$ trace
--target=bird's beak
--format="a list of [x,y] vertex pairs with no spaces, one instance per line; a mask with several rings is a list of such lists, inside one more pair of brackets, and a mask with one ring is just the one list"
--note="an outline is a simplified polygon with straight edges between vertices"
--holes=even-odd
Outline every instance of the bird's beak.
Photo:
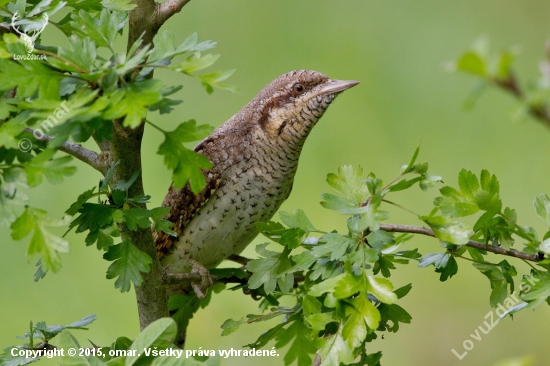
[[319,94],[328,94],[339,93],[353,87],[358,84],[359,84],[359,81],[351,80],[331,80],[328,84],[323,87],[319,92]]

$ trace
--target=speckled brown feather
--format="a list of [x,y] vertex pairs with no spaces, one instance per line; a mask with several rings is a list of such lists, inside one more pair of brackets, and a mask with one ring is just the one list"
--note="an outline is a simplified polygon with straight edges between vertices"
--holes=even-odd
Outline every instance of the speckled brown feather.
[[[215,174],[210,171],[205,171],[206,185],[204,189],[195,195],[188,184],[183,188],[175,191],[172,183],[168,193],[163,203],[163,206],[172,208],[169,215],[164,219],[174,223],[173,229],[178,234],[178,238],[182,234],[185,227],[193,217],[207,201],[212,195],[220,183],[219,174]],[[156,245],[157,255],[159,259],[170,252],[174,243],[179,239],[163,232],[153,231],[153,238]]]

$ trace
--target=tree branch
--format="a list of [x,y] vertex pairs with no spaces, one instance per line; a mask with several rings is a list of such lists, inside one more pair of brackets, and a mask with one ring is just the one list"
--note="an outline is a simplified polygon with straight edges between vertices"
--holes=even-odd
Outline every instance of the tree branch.
[[186,4],[190,2],[190,0],[168,0],[163,3],[157,4],[157,22],[162,24],[168,20],[172,16],[177,13],[181,11],[181,10]]
[[[87,164],[98,171],[104,175],[107,170],[107,166],[99,154],[91,150],[88,150],[80,145],[67,141],[57,148],[59,150],[68,154],[78,159]],[[34,130],[29,128],[25,128],[26,132],[32,133],[35,138],[40,141],[49,142],[55,138],[51,136],[43,135],[39,138],[34,134]]]
[[[540,259],[537,254],[530,254],[511,249],[511,251],[498,246],[491,245],[487,245],[484,243],[471,240],[464,245],[496,254],[509,256],[534,262],[538,262]],[[390,232],[395,232],[419,234],[437,238],[431,229],[421,226],[402,225],[394,224],[381,224],[380,228],[385,231]]]
[[232,254],[226,259],[240,264],[243,266],[246,266],[251,260],[251,259],[235,254]]
[[[515,76],[511,73],[506,79],[500,78],[493,78],[489,80],[494,83],[494,84],[504,90],[509,92],[517,99],[521,101],[525,101],[526,99],[525,93],[522,91],[517,80]],[[546,103],[542,103],[538,105],[528,104],[528,111],[531,116],[543,123],[548,127],[550,127],[550,114]]]

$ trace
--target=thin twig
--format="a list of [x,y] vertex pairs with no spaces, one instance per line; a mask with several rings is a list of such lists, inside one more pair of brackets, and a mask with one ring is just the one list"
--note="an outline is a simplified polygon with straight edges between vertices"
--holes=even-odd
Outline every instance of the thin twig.
[[[522,259],[533,262],[538,262],[540,259],[537,254],[530,254],[511,249],[511,251],[498,246],[492,245],[487,245],[484,243],[470,240],[464,245],[497,254],[509,256]],[[385,231],[390,232],[397,232],[419,234],[436,238],[436,236],[431,229],[421,226],[390,224],[381,224],[380,228]]]
[[[98,153],[87,149],[78,144],[67,141],[57,148],[62,151],[76,158],[89,165],[104,175],[108,167],[102,162]],[[41,141],[48,142],[55,138],[51,136],[43,135],[39,138],[34,134],[34,130],[25,127],[25,131],[31,133],[37,140]]]
[[[525,93],[521,89],[517,80],[513,74],[510,74],[507,79],[498,78],[490,79],[495,85],[511,93],[516,98],[521,101],[526,101]],[[545,104],[536,105],[528,104],[528,111],[530,115],[542,122],[548,127],[550,127],[550,114],[548,110],[548,106]]]
[[246,266],[251,260],[251,259],[235,254],[232,254],[226,259],[240,264],[243,266]]
[[168,0],[165,2],[157,5],[157,20],[159,24],[162,24],[168,20],[172,16],[176,13],[180,12],[181,10],[190,0]]

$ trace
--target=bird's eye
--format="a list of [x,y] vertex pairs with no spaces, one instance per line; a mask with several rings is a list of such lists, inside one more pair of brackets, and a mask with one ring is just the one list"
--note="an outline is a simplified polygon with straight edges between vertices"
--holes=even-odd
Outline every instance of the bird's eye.
[[305,88],[303,84],[299,83],[295,83],[297,84],[294,84],[293,89],[294,92],[299,95],[304,93],[305,92]]

